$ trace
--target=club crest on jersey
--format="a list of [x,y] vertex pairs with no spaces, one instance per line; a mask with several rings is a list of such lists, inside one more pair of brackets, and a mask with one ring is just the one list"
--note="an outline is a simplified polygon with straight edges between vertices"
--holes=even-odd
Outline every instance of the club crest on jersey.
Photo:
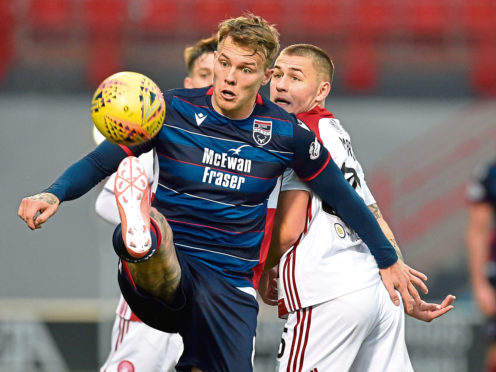
[[309,151],[310,159],[313,160],[317,159],[319,157],[321,148],[321,145],[316,137],[312,143],[310,145]]
[[257,145],[262,146],[267,144],[271,140],[272,128],[272,121],[266,121],[255,119],[253,123],[253,137]]
[[334,227],[337,234],[340,238],[345,238],[346,234],[346,233],[343,226],[340,224],[335,222]]

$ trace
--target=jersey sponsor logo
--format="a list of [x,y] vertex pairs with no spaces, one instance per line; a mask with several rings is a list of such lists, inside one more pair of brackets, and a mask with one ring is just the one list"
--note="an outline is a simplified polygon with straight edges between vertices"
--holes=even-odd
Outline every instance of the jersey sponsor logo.
[[253,137],[257,145],[262,146],[267,144],[271,140],[272,128],[272,121],[266,121],[255,119],[253,123]]
[[[208,148],[204,148],[204,153],[202,161],[203,164],[211,165],[216,167],[239,172],[247,173],[251,173],[251,160],[238,157],[229,156],[227,153],[218,153]],[[213,168],[207,166],[204,170],[202,182],[211,184],[236,190],[239,190],[245,182],[245,177],[235,174],[212,169]],[[239,152],[244,145],[236,149],[230,149],[228,152],[232,150],[235,154],[237,149]]]
[[218,153],[213,150],[208,148],[204,148],[204,152],[203,156],[202,163],[215,166],[216,167],[224,168],[241,172],[247,173],[251,173],[251,167],[252,161],[249,159],[245,159],[243,158],[230,156],[226,153]]
[[320,154],[321,146],[317,138],[317,136],[312,143],[310,145],[309,151],[310,159],[313,160],[317,159],[318,158]]
[[203,121],[206,119],[207,115],[203,113],[195,113],[195,119],[198,127],[199,126],[203,123]]
[[234,155],[239,155],[241,151],[244,147],[250,147],[250,145],[242,145],[239,147],[234,149],[233,147],[233,149],[229,149],[228,152],[230,152],[232,151],[233,156]]
[[340,238],[345,238],[346,234],[344,227],[340,224],[335,222],[334,227],[337,234]]

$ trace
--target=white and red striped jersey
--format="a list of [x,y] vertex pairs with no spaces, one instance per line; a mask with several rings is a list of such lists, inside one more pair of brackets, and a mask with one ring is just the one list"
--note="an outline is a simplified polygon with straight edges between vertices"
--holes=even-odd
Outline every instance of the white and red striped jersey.
[[[289,312],[315,305],[376,284],[380,279],[378,268],[375,260],[368,248],[358,236],[329,206],[324,203],[296,176],[292,170],[287,170],[283,178],[281,191],[290,190],[307,190],[311,196],[307,212],[307,219],[305,229],[296,243],[282,257],[279,264],[278,295],[279,316],[283,316]],[[353,152],[349,135],[331,113],[322,108],[317,107],[297,116],[318,135],[331,154],[332,158],[342,171],[344,176],[368,206],[374,204],[375,200],[367,186],[363,171]]]

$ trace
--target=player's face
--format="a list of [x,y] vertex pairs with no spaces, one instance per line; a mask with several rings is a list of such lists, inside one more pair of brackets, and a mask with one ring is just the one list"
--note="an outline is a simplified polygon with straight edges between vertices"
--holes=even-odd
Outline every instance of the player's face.
[[193,64],[193,68],[189,76],[185,78],[184,83],[184,87],[189,89],[194,88],[200,88],[208,86],[213,84],[213,73],[214,55],[213,51],[208,53],[205,53],[198,57]]
[[270,97],[272,101],[289,112],[296,114],[310,110],[318,103],[320,85],[318,77],[318,73],[310,58],[298,56],[291,56],[283,54],[278,57],[275,64],[272,77],[270,84]]
[[242,119],[248,117],[252,112],[256,97],[260,87],[268,82],[272,71],[264,68],[265,58],[251,48],[239,45],[233,42],[232,37],[227,37],[219,46],[219,50],[215,53],[214,70],[214,91],[212,101],[215,110],[223,115],[232,119]]

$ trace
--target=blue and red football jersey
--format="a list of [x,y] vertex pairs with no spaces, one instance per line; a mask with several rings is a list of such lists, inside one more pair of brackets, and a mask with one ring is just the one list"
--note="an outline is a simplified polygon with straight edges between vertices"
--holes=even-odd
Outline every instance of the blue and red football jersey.
[[259,263],[260,247],[264,234],[268,198],[277,181],[278,176],[289,166],[294,168],[302,178],[312,178],[329,162],[329,154],[317,141],[314,134],[303,127],[295,117],[259,95],[252,113],[247,119],[232,120],[216,112],[212,106],[212,88],[171,90],[165,93],[167,112],[163,128],[150,144],[130,149],[137,155],[151,146],[155,146],[160,167],[159,182],[153,205],[166,217],[173,231],[176,248],[195,257],[221,272],[236,286],[246,286],[253,276],[252,269]]

